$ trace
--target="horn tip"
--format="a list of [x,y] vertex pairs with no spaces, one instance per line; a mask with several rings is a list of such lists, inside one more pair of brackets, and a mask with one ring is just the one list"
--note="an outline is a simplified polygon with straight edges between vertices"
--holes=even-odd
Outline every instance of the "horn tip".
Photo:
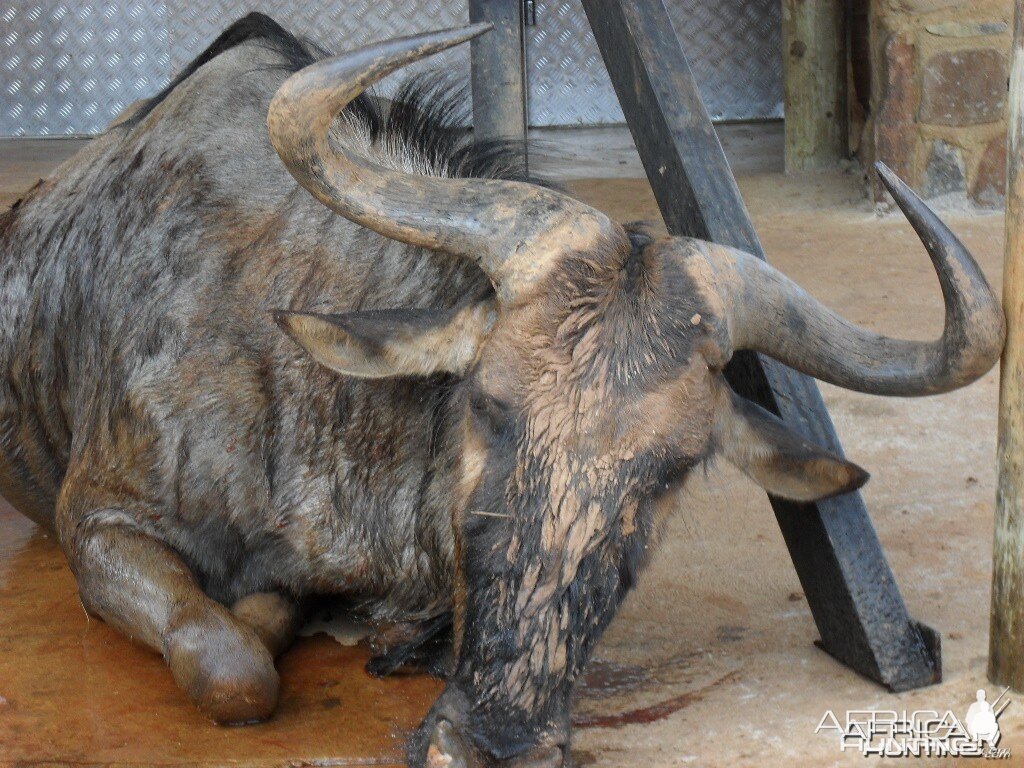
[[426,47],[415,58],[422,58],[459,45],[472,40],[494,29],[494,24],[490,22],[479,22],[462,26],[427,32],[421,34],[399,39],[415,44],[422,44]]
[[902,182],[891,168],[882,161],[878,160],[873,165],[874,169],[886,185],[890,187],[895,184]]
[[466,25],[439,31],[435,33],[426,33],[425,37],[433,34],[441,37],[445,40],[444,47],[450,47],[464,43],[478,37],[495,29],[493,22],[477,22]]
[[916,195],[906,182],[897,175],[888,165],[881,161],[876,161],[873,166],[879,177],[888,191],[896,200],[900,207],[905,210],[904,201],[912,201],[916,199]]
[[470,34],[475,37],[494,30],[494,24],[491,22],[478,22],[466,26],[464,30],[466,34]]

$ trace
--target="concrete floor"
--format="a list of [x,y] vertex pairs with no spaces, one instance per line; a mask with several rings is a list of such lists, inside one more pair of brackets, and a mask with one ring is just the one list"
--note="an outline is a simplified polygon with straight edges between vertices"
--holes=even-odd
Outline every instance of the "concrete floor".
[[[813,733],[826,710],[917,709],[964,712],[985,680],[994,486],[997,374],[991,373],[972,387],[945,396],[914,400],[868,397],[824,386],[824,394],[850,457],[873,473],[865,496],[912,615],[943,633],[945,683],[897,696],[845,669],[813,646],[816,630],[767,501],[759,489],[723,465],[685,490],[669,531],[644,578],[602,641],[578,702],[574,755],[580,766],[859,766],[873,761],[839,750],[835,735]],[[224,730],[203,720],[176,688],[159,658],[83,614],[74,582],[55,542],[7,507],[0,511],[0,765],[25,765],[380,766],[400,763],[403,738],[425,712],[441,685],[423,676],[374,681],[361,670],[368,653],[318,632],[301,640],[281,661],[283,695],[276,717],[264,725]],[[839,174],[786,178],[775,172],[742,173],[739,181],[771,261],[831,306],[869,328],[914,338],[937,336],[942,322],[941,297],[926,256],[908,225],[899,216],[877,217],[862,198],[859,179]],[[72,147],[63,142],[0,145],[0,204],[8,203]],[[622,220],[658,218],[646,183],[630,177],[571,181],[573,191]],[[1002,216],[947,216],[997,286],[1001,276]],[[1015,755],[1007,764],[1024,764],[1024,701],[1021,695],[1000,719],[1003,742]],[[960,765],[956,760],[918,759],[913,765]]]

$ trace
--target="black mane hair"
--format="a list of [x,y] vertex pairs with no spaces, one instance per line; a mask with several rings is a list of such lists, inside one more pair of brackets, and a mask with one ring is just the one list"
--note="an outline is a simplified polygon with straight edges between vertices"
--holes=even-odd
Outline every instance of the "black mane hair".
[[247,42],[258,40],[264,41],[268,48],[282,55],[286,60],[285,68],[289,71],[297,71],[315,62],[318,58],[327,55],[326,51],[310,43],[304,43],[267,15],[257,12],[252,12],[228,26],[204,51],[197,56],[166,86],[137,111],[124,125],[134,125],[141,121],[167,98],[173,90],[204,65],[223,53]]
[[[407,148],[412,155],[423,158],[429,166],[452,176],[528,181],[522,149],[517,142],[476,140],[466,126],[470,125],[469,100],[466,86],[444,72],[429,72],[407,78],[390,98],[380,98],[363,94],[346,107],[348,114],[364,125],[373,141]],[[164,88],[121,125],[131,128],[144,119],[177,87],[201,67],[223,53],[244,43],[259,41],[284,58],[283,70],[295,72],[331,54],[320,46],[298,38],[264,13],[252,12],[229,26]]]
[[471,124],[470,99],[466,85],[456,77],[443,71],[429,71],[407,77],[389,98],[370,97],[354,114],[365,124],[374,143],[385,142],[391,146],[406,147],[412,156],[423,159],[428,167],[452,177],[483,178],[538,182],[527,177],[522,147],[519,143],[499,140],[478,140],[468,128]]

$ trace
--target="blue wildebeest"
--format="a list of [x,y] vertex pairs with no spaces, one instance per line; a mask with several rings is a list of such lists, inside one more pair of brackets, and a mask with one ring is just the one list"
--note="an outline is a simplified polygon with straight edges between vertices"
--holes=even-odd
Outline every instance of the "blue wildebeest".
[[882,177],[930,252],[947,306],[944,335],[932,344],[899,340],[864,331],[829,311],[781,274],[746,253],[687,238],[653,238],[561,193],[520,179],[500,147],[473,144],[450,120],[450,104],[436,89],[408,88],[389,102],[360,94],[392,70],[484,32],[481,25],[388,42],[328,60],[263,16],[253,15],[233,25],[167,89],[116,124],[0,219],[0,491],[30,517],[57,532],[88,611],[162,654],[179,686],[214,721],[243,722],[268,717],[278,697],[274,656],[290,642],[309,595],[345,595],[382,638],[373,670],[421,663],[444,674],[448,685],[412,742],[411,759],[417,765],[567,765],[570,692],[598,639],[634,582],[689,470],[717,453],[774,494],[815,500],[860,487],[867,473],[789,432],[777,418],[732,394],[721,372],[735,350],[757,350],[838,386],[880,394],[923,395],[965,386],[991,368],[1000,352],[1004,322],[997,302],[970,254],[913,193],[884,168]]

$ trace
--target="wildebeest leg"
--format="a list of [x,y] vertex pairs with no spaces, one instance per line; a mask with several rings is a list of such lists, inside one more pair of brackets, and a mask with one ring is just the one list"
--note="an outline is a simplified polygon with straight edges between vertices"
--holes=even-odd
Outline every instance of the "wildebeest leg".
[[68,537],[66,528],[59,532],[77,581],[85,609],[162,654],[178,684],[205,714],[220,723],[247,723],[267,718],[277,702],[279,679],[270,653],[256,631],[206,595],[181,559],[166,545],[134,527],[127,516],[115,510],[104,510],[81,516]]
[[299,603],[278,592],[249,594],[235,602],[231,609],[233,614],[255,630],[272,656],[276,657],[290,646],[302,624],[303,618],[303,610]]

